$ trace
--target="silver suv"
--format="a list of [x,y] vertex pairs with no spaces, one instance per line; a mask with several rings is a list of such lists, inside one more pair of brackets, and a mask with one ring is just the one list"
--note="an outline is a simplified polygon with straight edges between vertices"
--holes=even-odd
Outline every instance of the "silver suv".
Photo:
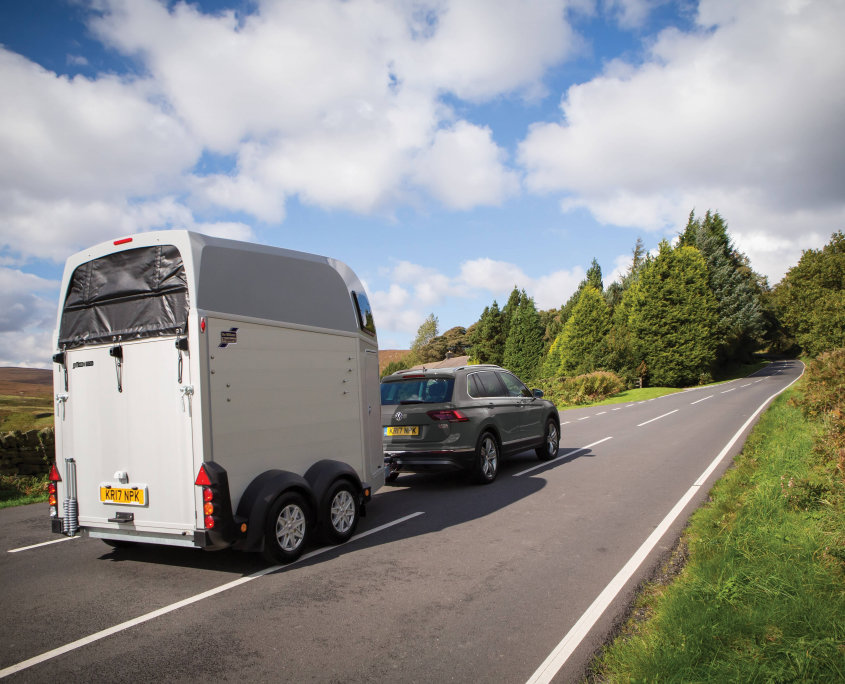
[[497,477],[501,456],[534,449],[541,460],[553,459],[559,450],[560,420],[555,404],[542,398],[542,390],[530,390],[510,371],[494,365],[474,365],[455,368],[400,371],[381,379],[381,395],[384,451],[388,482],[394,481],[400,472],[414,472],[449,469],[470,471],[478,482],[488,484]]

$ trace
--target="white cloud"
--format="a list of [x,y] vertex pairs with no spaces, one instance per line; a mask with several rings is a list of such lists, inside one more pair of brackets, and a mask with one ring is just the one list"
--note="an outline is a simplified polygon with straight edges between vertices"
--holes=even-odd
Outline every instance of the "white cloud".
[[518,177],[515,173],[506,169],[503,152],[493,143],[491,130],[460,121],[449,129],[437,131],[432,146],[420,155],[416,165],[415,177],[421,185],[425,187],[446,206],[457,209],[468,209],[483,205],[498,205],[517,192],[519,185]]
[[0,267],[0,366],[12,366],[49,367],[52,350],[52,330],[56,321],[59,283],[11,268]]
[[[562,102],[563,121],[534,125],[520,147],[519,158],[527,171],[526,185],[536,192],[565,192],[564,209],[586,207],[602,222],[654,230],[681,227],[690,208],[719,210],[737,233],[765,232],[784,245],[777,253],[768,252],[767,273],[771,276],[782,273],[813,231],[829,234],[841,226],[845,210],[840,181],[845,175],[845,142],[839,132],[845,113],[845,90],[835,85],[845,80],[845,45],[840,36],[845,20],[845,5],[817,0],[787,3],[754,0],[738,3],[727,0],[701,0],[696,33],[687,34],[669,28],[654,43],[649,60],[641,66],[612,63],[599,78],[569,88]],[[764,252],[749,252],[753,265],[762,270],[755,260]]]

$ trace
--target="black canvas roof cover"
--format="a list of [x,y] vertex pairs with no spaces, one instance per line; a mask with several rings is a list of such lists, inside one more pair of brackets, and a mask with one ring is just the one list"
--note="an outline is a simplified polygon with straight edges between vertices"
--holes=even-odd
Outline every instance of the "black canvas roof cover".
[[62,312],[58,344],[61,349],[126,340],[186,333],[189,306],[186,274],[181,255],[174,245],[159,245],[116,252],[82,264],[72,274]]

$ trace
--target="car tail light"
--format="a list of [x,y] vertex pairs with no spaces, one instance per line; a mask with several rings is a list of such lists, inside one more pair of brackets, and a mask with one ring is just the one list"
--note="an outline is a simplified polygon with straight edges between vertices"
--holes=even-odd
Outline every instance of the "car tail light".
[[456,422],[465,422],[470,421],[468,417],[458,410],[432,410],[434,411],[429,411],[427,415],[435,421]]
[[58,518],[58,496],[57,483],[61,481],[61,477],[54,462],[48,474],[48,501],[50,508],[50,518]]

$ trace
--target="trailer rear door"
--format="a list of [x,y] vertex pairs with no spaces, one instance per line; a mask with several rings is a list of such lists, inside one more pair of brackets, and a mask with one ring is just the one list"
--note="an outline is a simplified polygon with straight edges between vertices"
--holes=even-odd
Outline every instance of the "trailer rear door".
[[184,338],[187,325],[188,297],[184,266],[175,246],[156,246],[123,251],[101,257],[78,267],[71,278],[60,323],[59,348],[64,349],[68,378],[66,398],[56,415],[63,431],[61,460],[71,458],[75,461],[79,524],[93,534],[142,533],[150,541],[192,544],[196,522],[192,428],[192,390],[187,351],[180,349],[177,340]]

